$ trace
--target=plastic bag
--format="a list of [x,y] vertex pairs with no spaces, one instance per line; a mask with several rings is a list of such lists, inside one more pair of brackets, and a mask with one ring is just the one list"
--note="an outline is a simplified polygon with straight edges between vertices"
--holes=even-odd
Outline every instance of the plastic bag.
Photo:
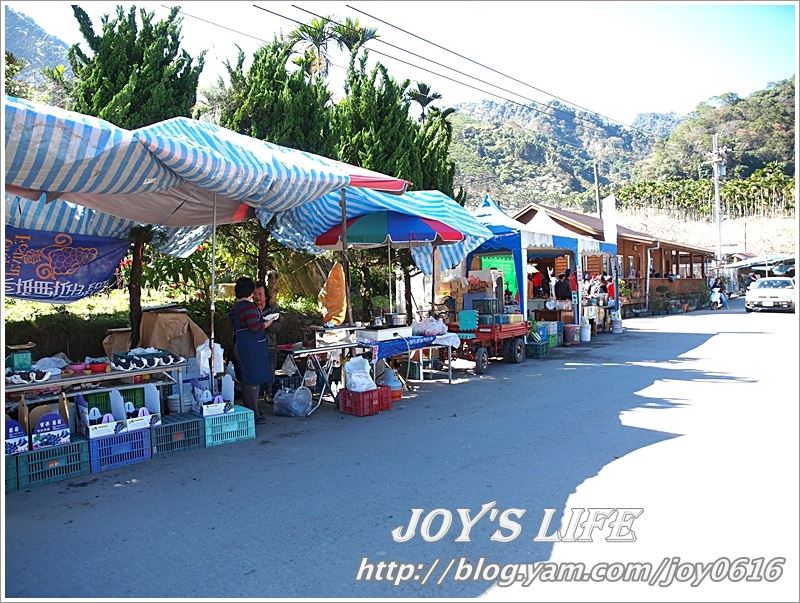
[[369,363],[364,357],[356,357],[347,362],[345,365],[346,385],[348,390],[354,392],[364,392],[376,389],[377,387],[369,372]]
[[287,355],[287,356],[283,363],[282,368],[283,372],[290,377],[299,372],[299,370],[294,360],[292,355]]
[[415,321],[412,325],[412,333],[416,335],[435,336],[444,334],[448,332],[448,326],[440,319],[435,319],[432,317],[428,317],[419,322]]
[[273,400],[273,414],[277,416],[299,417],[306,416],[312,407],[312,395],[311,390],[306,387],[302,386],[294,390],[287,388],[282,388],[275,393]]
[[[199,369],[201,375],[205,375],[209,374],[209,363],[211,358],[210,343],[208,339],[205,342],[196,348],[196,357]],[[213,369],[215,374],[222,373],[224,369],[223,349],[221,345],[215,342],[214,347],[214,365]]]
[[317,374],[315,370],[309,370],[311,369],[305,371],[303,378],[303,385],[311,389],[315,387],[317,383]]

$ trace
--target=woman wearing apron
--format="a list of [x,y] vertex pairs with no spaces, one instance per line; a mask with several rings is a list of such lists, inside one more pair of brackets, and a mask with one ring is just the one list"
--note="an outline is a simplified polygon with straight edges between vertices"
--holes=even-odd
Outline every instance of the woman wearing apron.
[[254,282],[251,278],[243,277],[237,280],[235,286],[236,303],[230,310],[229,315],[234,333],[234,351],[239,364],[243,403],[245,407],[255,412],[255,424],[264,424],[266,419],[258,410],[258,397],[260,385],[271,380],[272,374],[267,346],[267,337],[266,330],[272,322],[263,320],[262,315],[251,299],[254,289]]

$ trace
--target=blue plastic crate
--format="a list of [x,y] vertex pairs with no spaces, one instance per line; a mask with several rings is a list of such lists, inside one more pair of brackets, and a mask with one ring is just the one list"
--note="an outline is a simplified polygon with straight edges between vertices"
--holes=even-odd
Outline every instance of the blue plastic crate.
[[204,426],[203,419],[191,413],[169,415],[162,418],[162,424],[151,429],[152,456],[204,446]]
[[18,490],[17,458],[17,455],[5,455],[5,491],[9,492]]
[[539,337],[539,341],[546,342],[548,339],[549,334],[548,333],[548,328],[546,324],[537,324],[537,330]]
[[463,310],[458,313],[457,318],[458,325],[460,330],[465,331],[473,330],[477,329],[478,321],[478,312],[474,310]]
[[205,418],[205,447],[211,447],[255,438],[254,412],[241,406],[235,406],[232,413],[211,416]]
[[508,324],[510,323],[509,316],[505,314],[495,314],[494,317],[495,324]]
[[494,325],[494,315],[490,314],[480,314],[478,318],[478,325]]
[[141,429],[134,431],[108,436],[90,440],[90,464],[91,472],[95,473],[145,461],[150,460],[152,456],[151,438],[150,429]]
[[20,454],[17,461],[18,466],[17,471],[19,489],[31,488],[85,475],[90,472],[88,440],[73,435],[71,443],[48,447]]

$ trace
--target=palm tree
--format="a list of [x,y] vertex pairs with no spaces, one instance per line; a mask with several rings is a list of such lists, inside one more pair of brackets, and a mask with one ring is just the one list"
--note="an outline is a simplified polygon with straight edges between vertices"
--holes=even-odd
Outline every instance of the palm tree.
[[424,121],[426,107],[432,102],[442,98],[441,94],[432,91],[430,86],[422,82],[417,82],[416,88],[409,91],[409,96],[412,101],[418,103],[421,107],[421,112],[420,121]]
[[344,47],[351,53],[371,40],[379,38],[376,28],[362,26],[358,19],[352,19],[348,16],[344,22],[337,25],[334,29],[334,36],[340,49]]
[[313,73],[322,75],[323,77],[327,75],[330,61],[327,52],[327,45],[335,37],[330,17],[314,18],[309,24],[300,25],[297,29],[290,33],[289,38],[292,43],[303,43],[306,49],[312,49],[314,53],[314,58],[312,68]]

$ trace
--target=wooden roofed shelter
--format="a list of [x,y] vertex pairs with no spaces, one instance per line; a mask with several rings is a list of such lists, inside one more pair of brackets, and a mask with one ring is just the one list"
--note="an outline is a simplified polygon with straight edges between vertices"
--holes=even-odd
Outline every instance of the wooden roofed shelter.
[[[617,248],[620,276],[632,293],[628,304],[645,304],[647,299],[648,266],[652,266],[654,273],[649,280],[650,291],[664,284],[676,297],[699,293],[702,283],[706,284],[707,273],[714,256],[713,251],[698,247],[666,240],[617,224]],[[557,223],[576,233],[603,241],[603,221],[598,217],[543,205],[538,203],[531,203],[514,216],[517,221],[528,224],[539,211],[543,211]],[[589,272],[598,273],[604,270],[599,257],[586,257],[584,265]],[[678,278],[668,279],[669,273]]]

